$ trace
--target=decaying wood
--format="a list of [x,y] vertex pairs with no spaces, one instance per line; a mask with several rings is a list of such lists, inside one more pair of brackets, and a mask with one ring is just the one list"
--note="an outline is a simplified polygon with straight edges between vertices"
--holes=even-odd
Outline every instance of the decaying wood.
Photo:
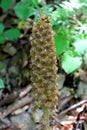
[[87,103],[87,100],[84,100],[80,102],[74,105],[73,105],[67,109],[59,113],[59,117],[60,116],[67,113],[68,112],[74,109],[75,109],[80,106],[86,103]]
[[13,104],[9,105],[2,115],[1,114],[0,118],[3,118],[7,116],[13,112],[13,111],[17,110],[17,109],[29,104],[32,102],[32,98],[28,97],[30,96],[28,95],[24,97],[20,100],[15,101]]
[[67,103],[73,98],[73,95],[68,95],[70,96],[67,96],[59,100],[58,105],[58,111],[62,110]]
[[28,86],[23,90],[20,92],[19,97],[20,98],[21,98],[27,95],[30,91],[32,87],[30,85]]
[[8,95],[5,97],[4,98],[4,99],[0,101],[0,106],[6,105],[10,104],[14,102],[18,96],[19,95],[15,92],[13,93],[12,93]]

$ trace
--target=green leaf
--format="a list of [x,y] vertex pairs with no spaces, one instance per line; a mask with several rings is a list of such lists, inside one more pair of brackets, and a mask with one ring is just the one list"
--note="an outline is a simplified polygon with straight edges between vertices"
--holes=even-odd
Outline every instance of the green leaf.
[[65,20],[67,19],[67,13],[66,9],[62,8],[58,8],[58,14],[60,19]]
[[35,8],[39,9],[38,2],[37,0],[32,0],[32,3]]
[[4,32],[5,37],[9,39],[10,40],[14,40],[18,38],[19,38],[21,33],[20,33],[19,29],[13,28],[10,29]]
[[63,8],[58,7],[58,9],[52,12],[51,15],[51,21],[52,25],[57,25],[61,22],[65,22],[67,19],[67,13],[65,9]]
[[0,88],[5,88],[4,84],[2,79],[0,79]]
[[74,96],[75,99],[78,99],[79,97],[78,93],[75,93]]
[[21,2],[17,3],[14,9],[16,14],[20,19],[25,20],[32,14],[32,6],[29,6],[29,4],[25,4]]
[[5,39],[1,34],[0,36],[0,44],[4,44],[5,43]]
[[83,39],[85,40],[78,40],[73,44],[75,47],[75,51],[80,55],[82,55],[87,52],[87,39]]
[[87,54],[86,52],[84,59],[87,64]]
[[82,7],[84,5],[80,3],[79,0],[71,0],[68,2],[69,1],[65,1],[61,4],[61,8],[62,7],[67,10],[72,11],[74,11],[74,9],[78,9]]
[[66,52],[62,57],[62,67],[65,71],[65,72],[69,74],[70,73],[71,73],[77,69],[79,68],[82,63],[82,61],[81,57],[75,57],[68,55],[70,54]]
[[51,13],[51,20],[50,20],[52,25],[54,25],[58,24],[58,20],[59,16],[58,14],[58,10],[54,11]]
[[38,9],[39,7],[38,3],[40,3],[36,0],[21,0],[25,3],[33,4],[32,5],[32,6]]
[[26,3],[30,3],[31,5],[32,1],[30,0],[22,0],[22,2]]
[[5,11],[9,9],[10,8],[13,1],[14,0],[1,0],[1,8]]
[[0,70],[4,69],[3,68],[3,65],[0,61]]
[[0,23],[0,34],[2,34],[4,30],[4,25]]
[[68,46],[68,44],[67,39],[63,36],[62,36],[59,34],[54,36],[56,50],[56,56],[60,55],[61,53],[65,51]]
[[0,71],[3,67],[3,64],[1,62],[0,65]]

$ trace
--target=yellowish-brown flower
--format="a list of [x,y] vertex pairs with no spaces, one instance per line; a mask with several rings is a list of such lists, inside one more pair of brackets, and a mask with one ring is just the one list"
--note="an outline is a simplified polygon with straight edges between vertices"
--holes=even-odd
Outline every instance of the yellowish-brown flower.
[[55,53],[54,40],[52,27],[49,21],[49,16],[45,16],[41,15],[34,24],[33,26],[32,33],[32,38],[31,43],[32,47],[30,52],[31,58],[31,66],[30,64],[31,70],[31,74],[32,90],[32,94],[34,101],[34,107],[36,108],[40,107],[43,109],[44,113],[43,121],[42,121],[45,126],[44,130],[50,130],[51,128],[49,125],[49,119],[52,117],[56,107],[58,101],[57,98],[58,91],[57,90],[57,75],[56,58]]

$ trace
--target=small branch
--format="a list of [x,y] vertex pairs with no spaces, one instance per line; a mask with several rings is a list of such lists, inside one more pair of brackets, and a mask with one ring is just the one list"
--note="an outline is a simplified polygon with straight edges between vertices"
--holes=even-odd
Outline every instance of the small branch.
[[63,111],[58,114],[60,116],[67,113],[68,112],[74,109],[75,109],[83,104],[87,103],[87,100],[84,100],[74,105]]
[[28,94],[27,96],[23,98],[20,100],[15,101],[14,103],[8,106],[8,107],[4,112],[0,118],[3,118],[11,114],[11,113],[19,108],[20,108],[31,103],[32,99],[33,98],[28,97],[30,96]]
[[25,96],[30,92],[32,87],[29,85],[28,85],[25,89],[20,92],[19,97],[19,98],[23,98]]

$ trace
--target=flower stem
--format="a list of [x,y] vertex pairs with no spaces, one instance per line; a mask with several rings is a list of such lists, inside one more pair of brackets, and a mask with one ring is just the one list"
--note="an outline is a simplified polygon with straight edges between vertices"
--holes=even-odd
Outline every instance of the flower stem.
[[43,107],[43,111],[44,113],[42,122],[44,126],[44,130],[52,130],[52,127],[50,126],[49,119],[50,115],[49,117],[49,109],[47,107]]

